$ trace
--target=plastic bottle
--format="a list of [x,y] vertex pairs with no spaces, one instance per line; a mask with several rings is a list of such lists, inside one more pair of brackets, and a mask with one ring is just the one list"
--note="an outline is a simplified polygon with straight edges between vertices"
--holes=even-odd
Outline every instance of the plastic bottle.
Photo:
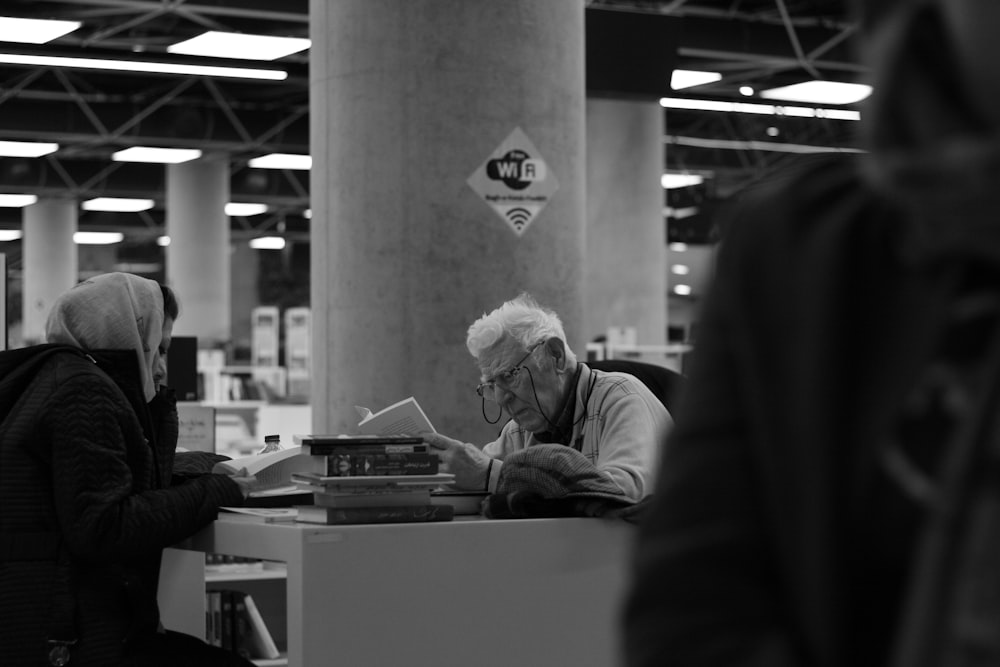
[[278,451],[282,449],[280,442],[280,435],[267,435],[264,439],[265,445],[258,453],[258,455]]

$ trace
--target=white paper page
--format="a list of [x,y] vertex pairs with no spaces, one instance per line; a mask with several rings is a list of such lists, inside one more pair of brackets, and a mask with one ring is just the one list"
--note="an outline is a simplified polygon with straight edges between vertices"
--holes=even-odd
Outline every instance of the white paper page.
[[358,424],[361,434],[378,435],[417,435],[423,432],[436,432],[426,415],[412,396],[390,406],[376,413],[371,413]]

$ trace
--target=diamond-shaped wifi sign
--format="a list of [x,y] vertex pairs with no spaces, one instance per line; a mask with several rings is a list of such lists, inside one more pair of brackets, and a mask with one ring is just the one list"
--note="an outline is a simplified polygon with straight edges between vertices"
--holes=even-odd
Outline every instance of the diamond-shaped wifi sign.
[[508,225],[519,237],[548,203],[558,188],[558,183],[537,149],[520,128],[515,128],[486,161],[477,168],[467,180],[469,185]]

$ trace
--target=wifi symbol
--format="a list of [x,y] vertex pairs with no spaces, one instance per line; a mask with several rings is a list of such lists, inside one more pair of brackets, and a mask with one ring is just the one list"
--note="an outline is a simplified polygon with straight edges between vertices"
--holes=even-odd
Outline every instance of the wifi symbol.
[[510,223],[514,225],[516,231],[520,232],[524,227],[532,218],[532,212],[527,209],[519,207],[515,207],[508,210],[505,214]]

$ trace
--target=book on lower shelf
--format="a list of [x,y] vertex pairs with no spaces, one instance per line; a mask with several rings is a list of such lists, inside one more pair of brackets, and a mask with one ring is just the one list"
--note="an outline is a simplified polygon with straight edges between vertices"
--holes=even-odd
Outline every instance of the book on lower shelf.
[[206,643],[231,651],[251,660],[259,659],[272,660],[280,657],[280,653],[251,595],[242,591],[229,589],[206,591]]
[[449,521],[454,518],[454,508],[449,505],[420,505],[367,506],[353,507],[333,507],[318,505],[298,506],[297,522],[331,525],[373,524],[392,523],[434,522]]

